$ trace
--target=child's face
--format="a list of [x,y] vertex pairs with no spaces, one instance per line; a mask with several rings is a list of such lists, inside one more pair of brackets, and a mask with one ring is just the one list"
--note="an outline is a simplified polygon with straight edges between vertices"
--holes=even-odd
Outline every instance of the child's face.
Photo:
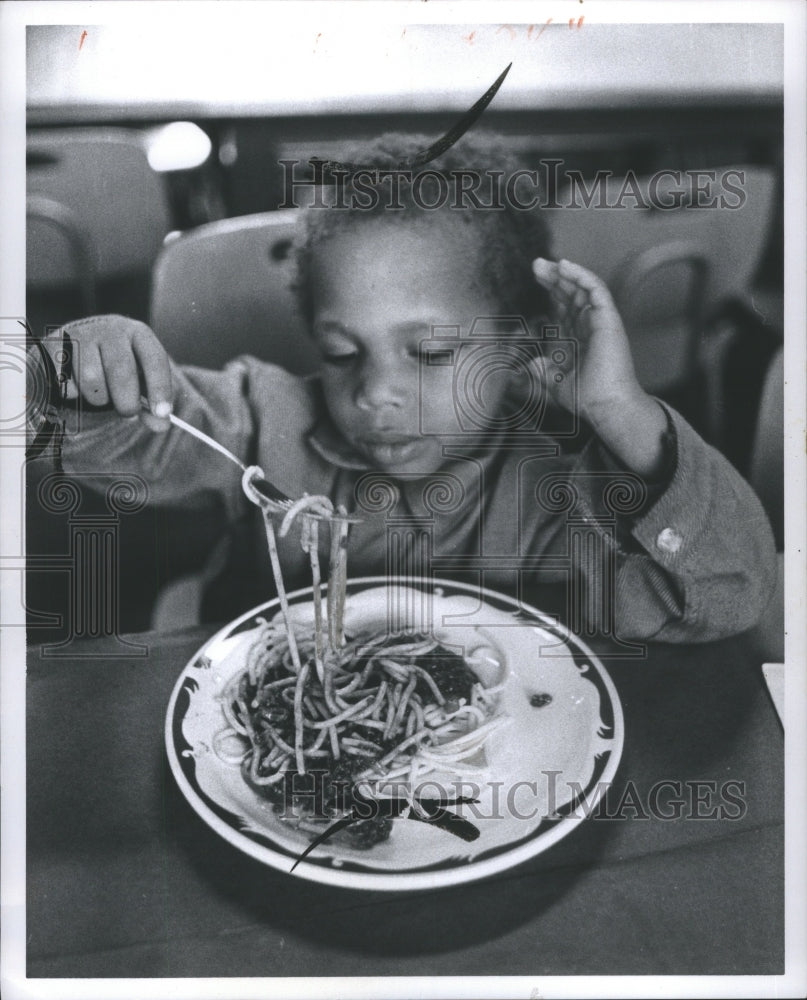
[[[475,317],[496,315],[496,305],[474,280],[480,265],[473,239],[456,225],[433,222],[416,226],[381,220],[368,221],[351,231],[332,235],[316,249],[313,263],[314,335],[323,357],[322,380],[328,411],[343,436],[375,468],[390,473],[432,473],[443,464],[441,436],[459,432],[452,391],[452,367],[426,365],[421,343],[430,337],[433,325],[458,327],[465,338]],[[499,388],[487,386],[484,405],[495,408]]]

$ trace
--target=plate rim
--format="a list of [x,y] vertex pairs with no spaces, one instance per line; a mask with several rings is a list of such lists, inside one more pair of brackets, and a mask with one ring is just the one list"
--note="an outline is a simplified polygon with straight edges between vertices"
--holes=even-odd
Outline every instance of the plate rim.
[[[543,852],[568,835],[589,816],[602,797],[602,786],[612,782],[620,763],[624,746],[624,714],[616,686],[600,659],[583,640],[556,619],[531,605],[491,588],[437,577],[396,577],[373,576],[348,579],[348,587],[389,587],[392,581],[399,581],[403,586],[432,588],[449,587],[468,591],[483,598],[487,595],[510,604],[515,612],[523,611],[558,633],[566,644],[573,643],[590,661],[608,694],[613,720],[609,756],[592,793],[585,797],[586,808],[582,815],[563,816],[550,827],[527,841],[492,857],[468,861],[442,870],[407,872],[360,872],[335,866],[323,867],[301,860],[292,873],[288,868],[289,857],[254,840],[222,819],[200,796],[185,775],[173,737],[177,703],[189,671],[212,645],[229,637],[245,622],[270,607],[280,605],[277,597],[255,606],[224,625],[202,643],[183,666],[173,687],[167,708],[164,728],[165,748],[173,777],[186,800],[198,817],[233,847],[282,874],[342,888],[384,891],[413,891],[447,887],[481,879],[511,868]],[[309,586],[287,593],[290,601],[314,590]]]

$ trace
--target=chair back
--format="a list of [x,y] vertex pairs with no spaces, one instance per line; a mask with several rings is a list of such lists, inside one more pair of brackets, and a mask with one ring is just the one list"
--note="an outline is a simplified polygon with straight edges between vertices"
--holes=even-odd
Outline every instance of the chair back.
[[119,129],[68,129],[30,132],[27,141],[27,195],[46,198],[70,211],[86,234],[92,249],[92,263],[98,280],[147,270],[152,266],[170,226],[168,201],[162,178],[150,168],[144,146],[136,132]]
[[691,383],[696,376],[699,340],[703,331],[705,294],[709,271],[706,255],[698,245],[687,241],[674,241],[649,248],[626,258],[612,276],[611,289],[629,338],[638,379],[647,391],[662,394]]
[[293,248],[297,226],[297,211],[287,210],[244,216],[203,225],[168,242],[161,251],[153,271],[150,324],[174,361],[217,369],[239,354],[249,354],[282,366],[293,373],[307,374],[316,367],[316,353],[291,288],[294,275]]
[[[692,336],[691,324],[727,301],[748,298],[774,218],[776,179],[774,169],[746,165],[713,169],[709,174],[729,179],[739,193],[733,193],[715,181],[708,199],[689,192],[681,199],[675,193],[694,182],[685,172],[676,178],[666,174],[637,178],[634,196],[622,177],[603,177],[599,188],[590,179],[585,182],[592,203],[585,209],[580,187],[567,188],[556,195],[560,208],[545,210],[551,230],[555,257],[570,259],[594,271],[620,298],[619,307],[634,316],[627,326],[640,379],[646,389],[663,395],[696,371],[698,339]],[[638,267],[641,289],[629,280],[629,267]],[[641,301],[631,303],[628,296],[639,293]],[[640,321],[639,314],[650,309],[646,322]]]
[[81,307],[87,316],[96,309],[96,274],[94,264],[94,249],[91,239],[73,211],[60,203],[34,194],[26,199],[26,285],[33,290],[73,287],[78,295]]

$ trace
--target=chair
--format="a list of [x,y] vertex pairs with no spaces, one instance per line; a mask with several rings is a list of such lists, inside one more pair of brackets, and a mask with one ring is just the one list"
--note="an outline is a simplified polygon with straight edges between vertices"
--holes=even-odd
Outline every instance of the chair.
[[[242,217],[207,224],[167,242],[159,256],[153,272],[150,323],[171,357],[177,362],[217,369],[242,352],[281,365],[298,375],[312,372],[317,358],[291,287],[294,273],[292,253],[298,217],[294,209]],[[232,533],[217,543],[200,572],[194,572],[172,581],[162,589],[152,612],[152,626],[158,630],[200,620],[203,593],[229,558],[228,544],[238,544]]]
[[[36,195],[29,195],[26,202],[26,284],[32,299],[36,300],[40,295],[51,298],[55,296],[71,298],[78,315],[91,315],[96,309],[96,285],[95,248],[90,236],[72,209],[52,199]],[[45,316],[32,316],[29,311],[28,322],[36,332],[41,332]]]
[[[39,207],[29,213],[27,229],[28,253],[27,310],[30,325],[38,335],[49,326],[60,325],[95,311],[118,311],[145,319],[149,273],[170,225],[170,211],[163,179],[150,168],[140,132],[122,129],[29,130],[27,142],[27,190],[29,203]],[[90,270],[94,286],[94,304],[89,308],[86,301]],[[68,230],[81,233],[82,251],[77,253],[77,239],[65,236]],[[48,213],[40,209],[47,203],[52,207]]]
[[698,244],[685,241],[674,241],[649,248],[626,258],[612,276],[611,288],[630,340],[635,368],[640,382],[650,392],[665,396],[692,384],[697,375],[698,344],[703,330],[705,294],[709,273],[707,256]]
[[168,201],[162,178],[150,168],[144,146],[137,132],[123,129],[67,129],[29,132],[26,146],[27,194],[51,199],[71,211],[88,236],[93,249],[92,263],[98,278],[102,279],[147,270],[152,266],[170,225]]
[[153,273],[150,319],[152,327],[174,361],[218,369],[238,354],[247,353],[281,365],[295,374],[309,374],[316,366],[316,355],[291,287],[294,274],[292,254],[297,215],[295,209],[246,216],[203,225],[166,243],[159,256]]
[[[669,204],[675,180],[668,176],[656,185],[655,198],[651,197],[653,177],[638,178],[637,191],[650,208],[641,208],[627,195],[621,207],[601,208],[598,194],[589,208],[582,208],[579,194],[574,202],[571,187],[558,193],[557,202],[564,207],[545,210],[552,232],[555,256],[572,260],[592,270],[622,297],[621,306],[629,311],[633,307],[627,299],[628,269],[633,265],[654,271],[653,295],[664,295],[665,306],[649,317],[654,330],[633,321],[628,328],[642,383],[649,392],[666,393],[685,378],[693,379],[697,366],[698,340],[687,323],[676,322],[665,332],[664,309],[672,309],[680,319],[688,315],[694,321],[693,282],[700,290],[699,314],[705,318],[728,300],[748,298],[774,215],[776,178],[774,170],[755,166],[715,169],[717,176],[731,168],[742,172],[744,201],[735,208],[699,207],[685,198],[677,208],[667,210],[651,207],[658,201]],[[687,243],[692,264],[674,268],[672,259],[661,267],[653,264],[654,252],[664,258],[666,248]],[[602,196],[606,205],[617,204],[625,178],[611,177],[603,180]]]

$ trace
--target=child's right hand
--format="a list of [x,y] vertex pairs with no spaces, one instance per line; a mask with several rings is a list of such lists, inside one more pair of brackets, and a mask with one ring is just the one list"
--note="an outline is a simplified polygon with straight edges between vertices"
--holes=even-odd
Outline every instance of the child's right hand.
[[[43,343],[58,369],[64,332],[68,334],[72,343],[72,376],[66,387],[67,399],[74,399],[80,396],[93,406],[111,406],[123,417],[140,416],[146,426],[155,431],[166,431],[170,426],[169,416],[172,411],[173,393],[169,357],[154,333],[145,323],[118,315],[103,315],[80,320],[67,324],[44,339]],[[145,407],[140,397],[147,397],[149,409]]]

